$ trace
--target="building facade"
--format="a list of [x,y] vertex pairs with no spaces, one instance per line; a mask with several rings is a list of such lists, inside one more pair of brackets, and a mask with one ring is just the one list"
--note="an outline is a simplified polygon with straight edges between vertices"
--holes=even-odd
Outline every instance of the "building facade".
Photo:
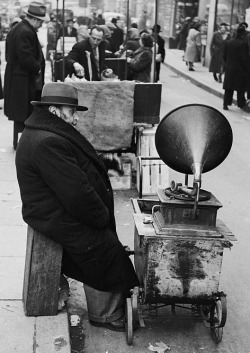
[[118,0],[117,4],[118,11],[126,14],[127,5],[129,8],[130,19],[133,18],[137,19],[140,30],[145,28],[148,29],[152,27],[156,19],[162,30],[161,35],[165,38],[166,46],[171,49],[178,48],[178,33],[186,17],[199,17],[202,24],[201,33],[202,31],[203,55],[203,62],[205,66],[209,65],[210,55],[210,44],[213,33],[218,27],[219,23],[226,22],[228,25],[228,29],[232,32],[236,29],[239,23],[243,22],[247,22],[250,30],[250,0],[167,0]]

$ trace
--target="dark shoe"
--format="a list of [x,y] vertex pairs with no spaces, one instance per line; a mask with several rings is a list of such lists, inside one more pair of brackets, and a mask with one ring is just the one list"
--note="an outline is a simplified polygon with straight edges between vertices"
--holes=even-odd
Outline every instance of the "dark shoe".
[[221,83],[222,83],[222,79],[221,75],[219,75],[218,82]]
[[189,68],[189,71],[196,71],[192,68],[193,67]]
[[123,319],[120,319],[109,323],[105,323],[97,322],[90,320],[89,321],[92,326],[98,327],[102,327],[113,331],[120,332],[125,332],[125,324]]
[[217,76],[214,72],[213,76],[215,81],[219,81],[218,80]]
[[229,110],[227,105],[223,105],[223,109],[225,110]]

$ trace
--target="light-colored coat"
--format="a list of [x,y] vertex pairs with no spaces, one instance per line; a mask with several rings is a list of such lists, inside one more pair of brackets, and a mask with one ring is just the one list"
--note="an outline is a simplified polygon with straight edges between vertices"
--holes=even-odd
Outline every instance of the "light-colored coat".
[[195,62],[199,61],[198,58],[201,46],[201,35],[199,31],[193,28],[191,28],[188,33],[186,49],[185,54],[185,61],[190,62]]

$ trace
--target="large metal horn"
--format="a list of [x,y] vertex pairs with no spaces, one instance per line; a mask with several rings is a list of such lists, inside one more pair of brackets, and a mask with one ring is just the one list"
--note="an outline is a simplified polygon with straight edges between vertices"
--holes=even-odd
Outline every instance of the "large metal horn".
[[214,108],[205,105],[197,104],[190,104],[179,107],[167,114],[161,121],[156,131],[155,140],[156,147],[160,157],[169,167],[181,173],[190,174],[194,174],[194,181],[201,181],[201,174],[211,170],[218,166],[227,156],[231,148],[233,138],[231,126],[223,114]]

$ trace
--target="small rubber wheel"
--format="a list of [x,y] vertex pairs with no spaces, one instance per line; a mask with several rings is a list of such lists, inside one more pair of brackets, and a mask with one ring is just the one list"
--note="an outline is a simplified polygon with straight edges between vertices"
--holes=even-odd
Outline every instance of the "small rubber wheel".
[[126,337],[127,343],[128,345],[132,345],[133,341],[133,316],[132,305],[131,298],[127,298],[126,303],[126,324],[125,322],[126,330]]
[[133,327],[135,327],[137,325],[138,321],[138,295],[134,293],[133,293],[131,297],[132,310],[133,322]]
[[219,343],[222,341],[223,331],[223,327],[225,326],[227,315],[226,297],[225,296],[221,296],[211,307],[210,314],[210,329],[212,338],[215,343]]

